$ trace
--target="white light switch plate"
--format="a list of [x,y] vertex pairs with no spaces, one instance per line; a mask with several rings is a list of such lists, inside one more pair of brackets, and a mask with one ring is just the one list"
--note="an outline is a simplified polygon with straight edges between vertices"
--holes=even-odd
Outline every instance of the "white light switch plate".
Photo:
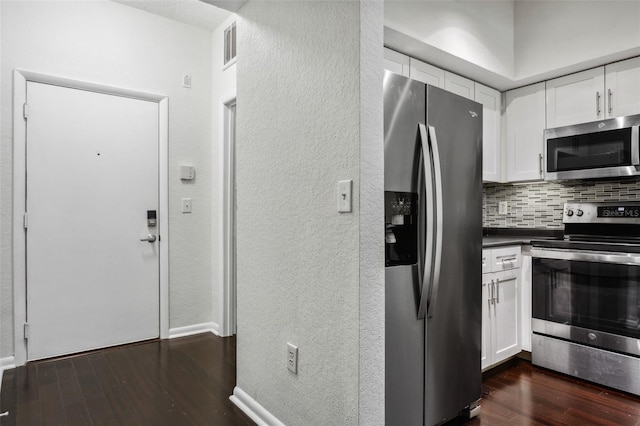
[[191,213],[192,211],[192,199],[190,198],[183,198],[182,201],[182,213]]
[[338,182],[338,212],[352,212],[352,180],[343,180]]

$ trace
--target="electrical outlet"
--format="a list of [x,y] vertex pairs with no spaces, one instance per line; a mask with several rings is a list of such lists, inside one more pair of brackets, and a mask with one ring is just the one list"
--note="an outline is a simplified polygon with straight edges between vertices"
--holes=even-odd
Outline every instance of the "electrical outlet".
[[499,214],[502,215],[507,215],[508,213],[508,205],[507,201],[503,201],[499,202]]
[[298,347],[290,343],[287,343],[287,368],[295,374],[297,374],[298,354]]

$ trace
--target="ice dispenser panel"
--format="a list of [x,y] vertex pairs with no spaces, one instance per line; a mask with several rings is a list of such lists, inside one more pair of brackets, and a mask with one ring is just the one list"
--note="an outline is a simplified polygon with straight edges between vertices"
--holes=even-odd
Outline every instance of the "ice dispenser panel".
[[418,248],[417,239],[418,205],[418,197],[416,193],[398,192],[385,191],[385,266],[417,264],[417,252]]

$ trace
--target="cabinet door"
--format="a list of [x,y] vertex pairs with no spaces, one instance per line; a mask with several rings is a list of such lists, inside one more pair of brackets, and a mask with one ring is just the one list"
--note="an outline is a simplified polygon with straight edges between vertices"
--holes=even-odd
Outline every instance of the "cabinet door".
[[492,182],[502,182],[502,155],[501,132],[501,95],[498,91],[475,82],[475,100],[483,105],[483,181]]
[[531,352],[531,323],[532,315],[531,311],[532,273],[532,259],[530,255],[522,255],[521,273],[520,275],[521,281],[520,290],[521,312],[521,349]]
[[481,368],[484,369],[488,367],[492,364],[491,336],[492,324],[492,319],[491,315],[493,308],[492,309],[491,292],[491,278],[494,274],[483,274],[482,279],[482,327],[481,350]]
[[506,181],[510,182],[519,181],[540,180],[543,176],[542,170],[543,134],[545,127],[545,83],[535,84],[506,92],[505,130],[506,136],[505,140],[506,156]]
[[469,99],[475,100],[475,87],[473,81],[453,73],[445,71],[444,80],[445,78],[445,84],[444,88],[448,91]]
[[495,286],[495,301],[493,305],[495,314],[494,316],[493,363],[499,362],[520,352],[520,333],[519,284],[519,278],[520,270],[516,269],[511,271],[500,273],[496,273]]
[[606,114],[607,118],[638,114],[640,113],[640,57],[635,58],[610,64],[605,67],[606,104]]
[[384,60],[383,62],[385,70],[388,70],[397,74],[409,77],[409,57],[407,56],[387,48],[384,48]]
[[547,128],[551,128],[599,120],[605,118],[604,101],[605,96],[604,89],[604,66],[592,69],[551,80],[546,81],[546,119]]
[[444,89],[445,83],[445,71],[431,65],[412,58],[410,58],[410,78],[417,80],[430,85]]

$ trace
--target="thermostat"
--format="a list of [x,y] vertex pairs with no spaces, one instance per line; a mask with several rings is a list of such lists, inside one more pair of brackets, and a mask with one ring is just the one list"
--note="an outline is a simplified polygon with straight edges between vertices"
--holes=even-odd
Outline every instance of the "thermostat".
[[183,180],[191,180],[195,178],[195,168],[192,166],[188,166],[182,165],[184,166],[180,166],[180,179]]

